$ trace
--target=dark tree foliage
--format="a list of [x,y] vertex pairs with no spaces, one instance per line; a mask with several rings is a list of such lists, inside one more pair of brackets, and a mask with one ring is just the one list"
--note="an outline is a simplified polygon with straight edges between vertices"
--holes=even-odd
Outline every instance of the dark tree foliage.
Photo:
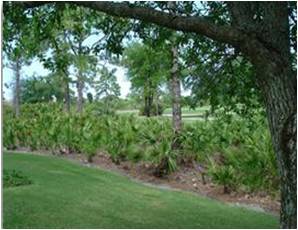
[[59,79],[59,77],[52,74],[50,75],[45,77],[37,76],[33,76],[29,78],[25,79],[21,81],[21,93],[20,97],[22,103],[29,103],[48,102],[53,101],[62,102],[64,96],[63,92],[63,88],[61,86]]

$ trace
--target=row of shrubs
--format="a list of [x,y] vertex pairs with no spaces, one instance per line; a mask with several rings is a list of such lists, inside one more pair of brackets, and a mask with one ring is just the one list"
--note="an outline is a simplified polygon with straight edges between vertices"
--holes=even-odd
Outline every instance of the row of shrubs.
[[263,116],[257,114],[249,120],[230,115],[226,116],[219,115],[212,121],[186,123],[180,136],[181,149],[173,151],[171,146],[174,136],[172,131],[171,122],[168,118],[159,117],[149,118],[141,118],[133,114],[109,115],[100,115],[88,107],[82,115],[74,113],[68,114],[63,111],[63,107],[56,103],[50,104],[30,104],[22,106],[22,114],[19,118],[14,117],[10,106],[4,106],[3,137],[4,148],[13,149],[26,146],[32,150],[51,150],[54,154],[63,152],[76,153],[83,153],[87,155],[90,162],[98,151],[103,151],[109,154],[114,162],[118,164],[123,160],[138,161],[148,161],[157,166],[163,162],[167,173],[176,170],[180,163],[189,160],[197,161],[204,166],[206,172],[214,182],[224,185],[226,191],[239,189],[243,190],[256,191],[260,190],[274,192],[278,190],[278,177],[276,163],[266,122]]

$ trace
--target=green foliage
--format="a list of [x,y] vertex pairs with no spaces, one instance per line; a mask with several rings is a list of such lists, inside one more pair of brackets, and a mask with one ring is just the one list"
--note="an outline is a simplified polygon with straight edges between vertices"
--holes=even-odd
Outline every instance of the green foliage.
[[234,168],[230,165],[226,165],[219,167],[216,164],[213,160],[210,160],[210,164],[209,173],[211,176],[213,181],[224,186],[224,191],[225,193],[229,192],[229,189],[234,189],[236,188],[235,183],[235,172]]
[[[154,116],[159,116],[163,114],[164,109],[162,105],[160,104],[155,104],[157,103],[153,104],[150,110],[150,114]],[[139,111],[139,114],[143,116],[147,114],[145,112],[145,108],[146,107],[142,106]]]
[[92,103],[85,106],[86,111],[87,115],[89,113],[95,116],[110,115],[115,115],[116,111],[116,106],[113,99],[113,104],[110,100],[108,103],[105,101],[110,99],[106,98],[104,99],[103,99],[95,101]]
[[4,188],[9,187],[14,187],[19,186],[32,184],[32,182],[28,177],[23,174],[23,172],[19,171],[12,169],[14,170],[8,170],[4,169],[3,172],[3,186]]
[[53,101],[54,99],[61,102],[63,99],[63,94],[64,92],[62,86],[61,88],[61,83],[59,80],[60,77],[54,74],[50,74],[50,75],[45,77],[37,76],[34,75],[21,81],[21,93],[20,98],[22,103],[27,103],[48,102]]
[[121,96],[120,95],[120,87],[118,83],[117,84],[117,79],[115,73],[116,73],[116,69],[109,70],[107,67],[103,66],[99,71],[99,73],[100,77],[98,81],[94,81],[93,84],[96,90],[96,96],[97,98],[101,97],[105,97],[108,98],[112,96],[117,97]]
[[[149,116],[152,114],[157,114],[156,108],[154,108],[158,103],[158,98],[161,93],[160,87],[165,84],[170,74],[171,62],[170,54],[165,50],[161,49],[161,47],[152,47],[144,44],[138,43],[134,43],[125,49],[123,56],[123,61],[124,66],[128,68],[127,75],[132,84],[132,90],[137,92],[141,96],[141,100],[145,103],[140,113]],[[151,110],[155,110],[155,112],[151,112]]]
[[187,156],[191,155],[199,161],[205,164],[209,174],[216,183],[224,185],[226,190],[238,189],[252,191],[260,190],[269,191],[277,191],[279,182],[275,155],[274,154],[268,126],[263,116],[255,114],[251,119],[243,119],[234,115],[218,115],[216,120],[203,123],[197,123],[193,125],[186,126],[183,134],[182,141]]
[[21,147],[28,147],[32,149],[47,149],[54,153],[65,152],[75,153],[80,152],[86,154],[89,161],[100,151],[108,153],[113,161],[118,164],[125,160],[136,161],[141,160],[151,162],[155,167],[155,174],[159,176],[175,171],[184,158],[199,161],[206,169],[208,174],[215,183],[224,185],[227,191],[238,189],[248,191],[268,191],[273,193],[277,191],[279,182],[275,158],[272,147],[268,126],[263,116],[257,113],[250,119],[244,119],[234,114],[218,114],[212,121],[188,123],[184,126],[180,136],[181,150],[174,152],[171,145],[174,137],[171,121],[165,117],[140,118],[133,114],[108,114],[97,112],[101,105],[95,102],[88,105],[84,113],[80,114],[64,113],[61,105],[57,103],[41,103],[22,105],[22,115],[18,118],[13,117],[11,108],[7,105],[4,106],[3,135],[4,147],[10,149]]
[[143,122],[143,126],[140,133],[140,140],[142,144],[146,149],[145,154],[145,159],[150,161],[156,164],[156,169],[155,174],[158,176],[162,176],[174,171],[177,169],[177,161],[176,163],[177,156],[177,152],[172,149],[172,141],[174,137],[174,133],[172,132],[171,123],[168,119],[158,119],[154,118],[152,119],[146,120]]

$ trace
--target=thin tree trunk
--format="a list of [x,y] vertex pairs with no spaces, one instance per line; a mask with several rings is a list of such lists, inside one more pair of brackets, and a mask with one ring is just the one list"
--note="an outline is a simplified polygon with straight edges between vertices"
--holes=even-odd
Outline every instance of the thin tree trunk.
[[148,98],[145,94],[144,99],[144,115],[148,117],[150,116],[149,112],[148,103]]
[[15,81],[14,98],[14,108],[15,116],[18,117],[19,117],[20,113],[20,75],[21,65],[20,60],[21,59],[17,58],[14,64],[15,64],[14,68],[15,74]]
[[151,94],[148,96],[148,104],[149,112],[149,116],[153,115],[154,117],[154,111],[152,110],[153,108],[153,94],[149,93]]
[[171,50],[172,52],[172,65],[170,83],[171,87],[172,101],[172,120],[173,128],[175,135],[172,145],[173,149],[175,149],[179,148],[179,145],[178,138],[180,134],[182,128],[181,107],[181,89],[179,76],[178,57],[178,49],[176,45],[174,45]]
[[151,101],[150,96],[151,98],[150,91],[150,82],[147,78],[147,80],[144,87],[144,103],[145,101],[144,108],[144,115],[148,117],[152,116],[151,115],[151,104],[150,99]]
[[77,91],[78,95],[77,102],[77,111],[78,113],[82,113],[83,111],[83,93],[84,83],[83,83],[81,71],[79,71],[79,75],[77,79]]
[[148,77],[148,110],[149,116],[153,115],[154,117],[154,111],[152,110],[153,108],[153,100],[154,94],[152,86],[152,83],[150,77]]
[[64,88],[65,86],[64,91],[64,100],[65,112],[70,113],[70,91],[68,79],[69,78],[65,77],[65,81],[64,84],[65,84]]
[[[83,91],[84,85],[82,71],[82,67],[80,62],[78,68],[77,85],[77,91],[78,95],[77,102],[77,112],[82,113],[83,111]],[[81,54],[82,56],[82,44],[83,40],[81,39],[79,42],[78,47],[78,51],[77,55],[79,58]]]

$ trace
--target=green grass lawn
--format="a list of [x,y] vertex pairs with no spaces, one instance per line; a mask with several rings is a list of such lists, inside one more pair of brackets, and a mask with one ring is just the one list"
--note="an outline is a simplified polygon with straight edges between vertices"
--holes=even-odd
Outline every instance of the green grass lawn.
[[[203,114],[210,109],[210,106],[201,106],[203,107],[198,107],[194,109],[191,109],[187,107],[182,107],[182,114],[185,115],[202,114]],[[164,114],[171,114],[172,112],[172,108],[167,108],[164,110]]]
[[271,215],[225,204],[206,198],[201,197],[185,192],[172,191],[150,187],[134,182],[123,176],[93,168],[89,168],[60,158],[27,154],[5,153],[3,157],[3,169],[16,169],[21,171],[32,180],[33,184],[17,187],[3,188],[3,228],[278,228],[278,219]]
[[[201,107],[198,107],[194,110],[184,107],[182,109],[182,120],[186,122],[203,121],[205,121],[205,112],[210,109],[210,106],[205,106]],[[131,109],[133,110],[119,110],[118,109],[117,114],[133,114],[138,115],[139,111],[140,110],[135,110]],[[172,108],[168,108],[164,110],[163,117],[165,117],[171,119],[172,117]],[[142,119],[147,118],[144,116],[140,116],[138,117]],[[213,120],[212,116],[207,119],[209,120]]]

